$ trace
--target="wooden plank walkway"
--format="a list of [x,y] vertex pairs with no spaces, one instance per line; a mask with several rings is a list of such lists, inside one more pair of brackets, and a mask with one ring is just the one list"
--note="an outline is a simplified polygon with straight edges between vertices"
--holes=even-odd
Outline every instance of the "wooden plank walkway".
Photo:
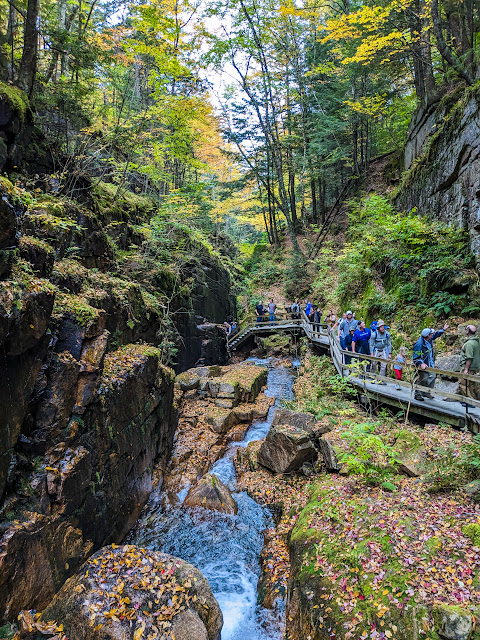
[[[340,376],[347,377],[351,383],[357,387],[359,398],[362,403],[375,406],[386,405],[438,422],[443,422],[462,428],[466,427],[474,433],[480,433],[480,402],[455,394],[448,393],[438,389],[426,389],[413,382],[401,381],[367,372],[363,374],[360,362],[364,359],[366,367],[369,363],[380,362],[387,362],[390,366],[393,362],[358,354],[352,358],[352,353],[341,349],[338,339],[326,326],[310,323],[303,313],[301,319],[293,320],[287,316],[274,322],[248,323],[226,342],[230,353],[236,350],[255,335],[268,335],[274,333],[301,333],[307,336],[312,345],[328,352]],[[456,372],[427,368],[439,376],[478,381],[478,378]],[[426,398],[422,401],[415,398],[415,389],[429,391],[435,395],[433,399]],[[358,363],[352,366],[345,365],[345,355]],[[413,369],[414,365],[405,365],[404,370]],[[462,406],[467,401],[470,407]]]

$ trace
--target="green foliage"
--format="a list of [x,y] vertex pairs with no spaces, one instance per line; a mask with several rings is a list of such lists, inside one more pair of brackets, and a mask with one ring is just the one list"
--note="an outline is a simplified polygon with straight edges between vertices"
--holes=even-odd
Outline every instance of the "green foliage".
[[476,546],[480,547],[480,524],[476,523],[469,523],[471,524],[463,525],[462,532],[466,537],[470,538],[475,545]]
[[466,484],[472,481],[480,478],[480,435],[475,435],[471,443],[458,447],[453,444],[440,448],[436,452],[435,460],[431,463],[429,471],[424,480],[430,493],[440,493],[454,491]]
[[367,484],[376,485],[382,485],[395,473],[393,465],[397,462],[397,453],[392,447],[384,443],[382,439],[374,433],[376,426],[369,424],[355,424],[349,430],[342,434],[342,439],[346,442],[348,449],[339,456],[339,461],[346,466],[349,473],[362,476]]
[[444,317],[461,311],[469,300],[467,292],[457,293],[467,289],[469,271],[473,265],[465,231],[419,216],[416,212],[402,213],[395,210],[387,198],[376,194],[350,203],[350,223],[346,246],[336,257],[327,247],[324,259],[323,253],[319,261],[335,265],[341,275],[333,290],[326,269],[320,271],[314,284],[314,290],[328,290],[328,298],[343,308],[355,305],[357,317],[364,316],[367,321],[380,317],[402,320],[413,313],[425,317],[433,314],[437,317]]

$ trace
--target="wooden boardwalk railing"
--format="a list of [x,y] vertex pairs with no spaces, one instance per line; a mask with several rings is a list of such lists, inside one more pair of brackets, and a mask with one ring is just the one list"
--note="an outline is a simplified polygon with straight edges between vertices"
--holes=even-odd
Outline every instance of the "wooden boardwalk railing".
[[[372,363],[385,363],[391,368],[393,361],[357,354],[342,349],[336,336],[325,324],[311,323],[302,311],[301,319],[292,319],[291,314],[282,311],[276,315],[275,323],[267,319],[263,322],[257,322],[253,319],[247,319],[227,341],[229,353],[233,352],[253,336],[284,332],[301,333],[307,336],[312,345],[328,352],[339,375],[347,378],[357,388],[361,402],[370,406],[387,405],[395,407],[404,412],[418,414],[432,420],[467,428],[474,433],[480,433],[480,402],[455,393],[450,393],[440,389],[431,389],[423,387],[416,382],[416,367],[408,363],[403,365],[404,378],[400,381],[368,371]],[[438,376],[480,383],[479,377],[456,372],[427,367],[424,371],[430,371]],[[415,390],[432,392],[435,398],[420,400],[415,398]],[[350,358],[351,365],[345,364],[345,358]]]

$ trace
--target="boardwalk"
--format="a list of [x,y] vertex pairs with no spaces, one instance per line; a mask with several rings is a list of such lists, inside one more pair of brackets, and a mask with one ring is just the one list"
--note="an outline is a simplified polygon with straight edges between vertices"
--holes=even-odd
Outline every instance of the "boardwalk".
[[[246,323],[228,342],[229,353],[233,352],[256,336],[269,335],[276,333],[302,334],[307,336],[312,346],[329,354],[340,376],[347,377],[351,383],[357,387],[359,400],[362,404],[376,408],[383,404],[411,414],[416,414],[437,422],[443,422],[463,428],[466,427],[474,433],[480,433],[480,403],[459,395],[435,389],[433,399],[415,400],[414,390],[423,388],[413,382],[400,381],[374,374],[360,375],[362,367],[359,363],[363,361],[383,362],[382,359],[358,355],[353,359],[359,364],[352,366],[345,365],[345,356],[352,356],[351,352],[343,351],[336,337],[326,326],[310,323],[303,313],[301,319],[293,320],[288,316],[273,323]],[[426,369],[440,376],[474,381],[479,379],[457,372],[434,369]],[[460,403],[468,401],[473,407],[465,407]],[[404,371],[412,370],[413,365],[405,365]],[[399,385],[400,389],[395,388]]]

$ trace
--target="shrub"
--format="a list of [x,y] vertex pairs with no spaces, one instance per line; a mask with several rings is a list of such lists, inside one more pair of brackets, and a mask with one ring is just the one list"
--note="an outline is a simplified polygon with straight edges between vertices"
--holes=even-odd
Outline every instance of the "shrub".
[[367,484],[383,486],[387,490],[393,491],[396,487],[387,480],[395,474],[394,464],[398,462],[396,450],[383,442],[380,436],[374,434],[375,426],[370,424],[355,424],[349,430],[342,434],[342,439],[346,442],[348,449],[339,456],[339,461],[346,466],[349,473],[362,476]]

